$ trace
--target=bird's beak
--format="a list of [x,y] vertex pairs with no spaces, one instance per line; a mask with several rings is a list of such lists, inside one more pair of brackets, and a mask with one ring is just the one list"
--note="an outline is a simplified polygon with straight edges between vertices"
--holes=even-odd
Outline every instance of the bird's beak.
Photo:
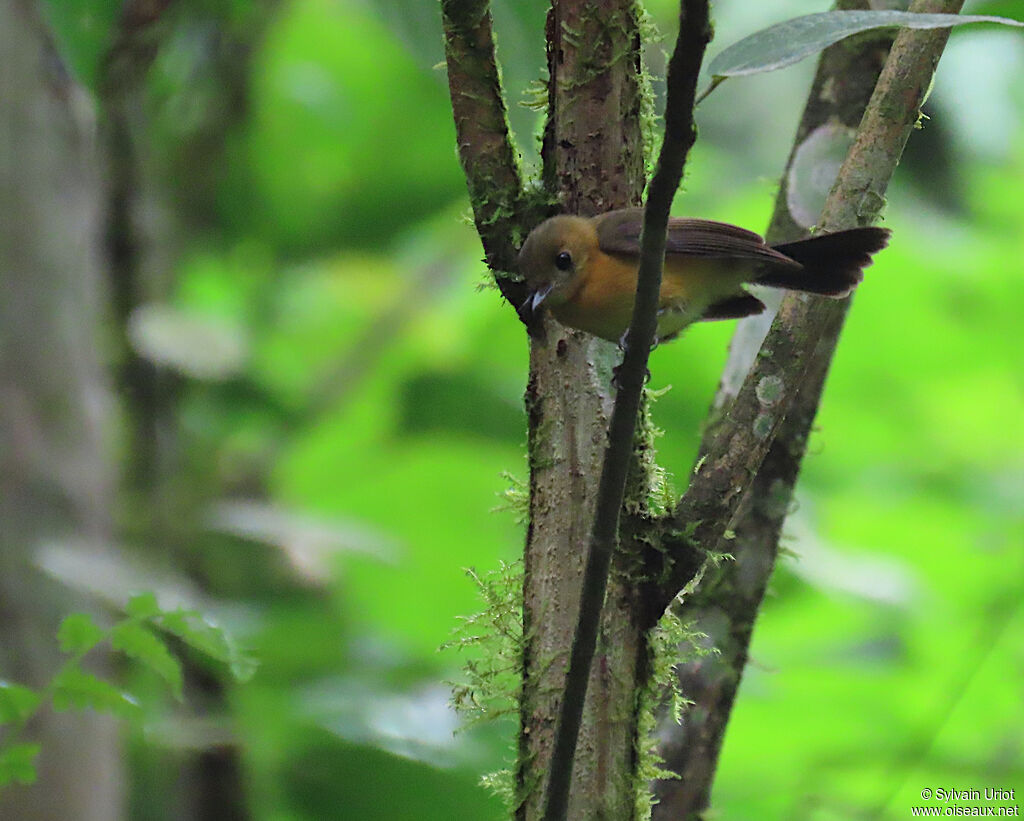
[[531,297],[528,301],[531,311],[535,312],[549,295],[554,286],[552,284],[534,291]]

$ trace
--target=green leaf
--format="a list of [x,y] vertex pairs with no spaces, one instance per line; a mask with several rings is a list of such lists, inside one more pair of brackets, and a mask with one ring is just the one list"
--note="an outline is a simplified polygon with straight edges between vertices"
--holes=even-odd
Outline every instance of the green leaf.
[[149,619],[159,615],[161,611],[155,594],[151,592],[145,592],[132,597],[127,603],[125,607],[125,612],[129,615],[141,619]]
[[0,680],[0,724],[23,721],[35,711],[41,700],[41,696],[33,690],[22,685]]
[[221,628],[209,622],[196,612],[185,610],[179,610],[171,612],[163,613],[158,620],[159,625],[168,632],[176,636],[191,647],[214,659],[227,664],[233,676],[237,681],[244,682],[251,679],[257,668],[256,661],[242,652],[234,643],[228,633]]
[[105,633],[100,627],[96,625],[91,616],[84,613],[73,613],[66,617],[62,622],[58,630],[57,636],[62,651],[66,653],[84,653],[103,640]]
[[112,631],[112,646],[128,655],[153,671],[167,682],[176,698],[182,699],[183,676],[180,662],[170,651],[162,640],[144,625],[134,621],[128,621],[117,624]]
[[70,708],[83,709],[90,708],[100,712],[110,713],[123,717],[132,717],[138,712],[138,706],[130,696],[109,683],[73,665],[61,671],[54,679],[54,689],[53,702],[55,710],[62,711]]
[[0,749],[0,788],[13,783],[28,785],[34,783],[37,775],[35,761],[41,749],[41,745],[34,743],[18,743]]
[[794,18],[759,31],[724,49],[709,63],[708,72],[715,78],[753,74],[779,69],[800,61],[849,36],[874,29],[897,27],[920,29],[945,28],[963,24],[987,22],[1024,27],[1024,22],[987,15],[926,14],[898,11],[869,11],[851,10],[819,13]]

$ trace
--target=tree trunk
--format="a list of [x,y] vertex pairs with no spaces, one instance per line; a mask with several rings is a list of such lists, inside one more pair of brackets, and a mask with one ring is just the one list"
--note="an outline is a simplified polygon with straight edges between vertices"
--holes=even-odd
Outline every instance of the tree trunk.
[[[678,667],[681,690],[694,704],[677,725],[670,716],[663,717],[659,748],[667,769],[679,774],[681,778],[656,782],[655,791],[658,801],[652,816],[660,821],[686,817],[697,808],[706,808],[726,726],[746,662],[753,625],[775,562],[778,539],[790,496],[765,486],[764,476],[778,476],[777,461],[791,462],[794,478],[804,449],[793,447],[794,438],[786,432],[794,422],[792,409],[737,516],[731,551],[736,561],[727,563],[677,610],[681,619],[705,633],[718,652]],[[805,235],[805,228],[795,222],[787,206],[788,175],[798,148],[816,129],[828,123],[856,130],[871,94],[893,36],[861,38],[856,49],[844,41],[823,52],[783,179],[768,235],[772,242],[790,241]],[[735,332],[729,359],[715,403],[716,410],[729,404],[745,377],[771,324],[772,313],[742,321]],[[837,6],[841,8],[865,8],[867,3],[856,0]],[[752,528],[767,529],[761,538],[754,538]]]
[[[99,358],[100,188],[92,138],[91,106],[61,66],[33,2],[0,3],[0,54],[4,55],[0,87],[0,463],[0,675],[38,688],[51,679],[60,662],[55,634],[61,617],[83,605],[32,565],[36,552],[50,542],[106,544],[111,536],[108,515],[114,491],[113,471],[107,458],[112,403]],[[0,799],[0,817],[38,821],[115,821],[123,816],[123,777],[115,719],[91,714],[44,712],[28,731],[42,745],[36,785],[10,788]]]
[[[573,633],[612,403],[611,368],[618,357],[615,345],[567,329],[546,318],[543,337],[533,342],[528,390],[531,513],[525,560],[524,623],[526,640],[521,718],[519,786],[523,800],[517,816],[525,820],[542,818],[544,786]],[[560,195],[562,208],[569,213],[592,214],[639,203],[644,181],[641,125],[640,44],[636,5],[630,0],[556,0],[548,18],[549,115],[543,144],[544,177],[549,191]],[[636,792],[635,780],[637,716],[635,693],[645,666],[646,655],[636,602],[638,585],[625,578],[621,565],[613,571],[586,700],[568,813],[572,819],[632,818]]]

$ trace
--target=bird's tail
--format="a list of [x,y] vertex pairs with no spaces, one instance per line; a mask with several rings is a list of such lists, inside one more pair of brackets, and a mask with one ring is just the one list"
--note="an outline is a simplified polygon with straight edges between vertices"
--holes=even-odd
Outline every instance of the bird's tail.
[[847,296],[863,278],[863,269],[872,263],[872,255],[886,246],[891,232],[880,227],[861,227],[813,237],[795,242],[772,246],[774,249],[802,265],[803,269],[769,265],[764,266],[756,280],[758,284],[820,294],[837,298]]

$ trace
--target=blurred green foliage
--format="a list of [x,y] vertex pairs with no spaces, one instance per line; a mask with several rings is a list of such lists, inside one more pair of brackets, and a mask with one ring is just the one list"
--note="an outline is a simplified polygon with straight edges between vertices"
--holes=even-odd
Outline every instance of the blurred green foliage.
[[[252,176],[244,178],[238,195],[250,201],[256,196],[258,221],[239,225],[241,231],[258,232],[277,245],[318,242],[326,246],[376,247],[398,229],[427,217],[460,196],[464,186],[457,165],[449,160],[454,154],[454,128],[448,115],[443,73],[423,71],[375,16],[358,4],[298,2],[284,11],[266,39],[253,83],[254,107],[242,160]],[[231,201],[226,206],[242,215],[254,213]]]
[[[295,0],[280,5],[254,56],[245,115],[204,167],[177,167],[168,159],[163,184],[184,201],[209,178],[207,221],[179,249],[169,309],[226,328],[241,351],[230,372],[202,380],[188,367],[178,410],[184,435],[183,480],[257,505],[207,538],[200,562],[217,565],[218,594],[262,664],[252,683],[228,687],[228,718],[240,742],[249,805],[255,819],[498,819],[503,810],[475,781],[508,759],[512,726],[457,733],[442,680],[457,676],[459,653],[437,653],[460,617],[481,608],[464,567],[488,570],[520,553],[524,534],[510,513],[494,513],[510,473],[525,477],[523,396],[528,342],[512,311],[488,288],[458,166],[441,60],[439,11],[421,0]],[[1024,360],[1021,355],[1024,257],[1024,94],[1008,78],[1024,64],[1024,41],[1016,31],[955,32],[956,74],[940,71],[924,128],[944,149],[922,156],[912,148],[897,176],[885,217],[895,239],[866,276],[833,367],[785,542],[795,557],[781,562],[757,630],[750,665],[726,742],[713,800],[722,819],[905,818],[925,786],[1024,788],[1024,520]],[[700,107],[701,134],[674,210],[763,229],[807,86],[808,66],[730,82]],[[712,322],[653,352],[652,387],[674,386],[654,408],[662,462],[677,476],[687,475],[733,324]],[[184,128],[171,105],[195,80],[201,40],[170,36],[149,80],[154,155],[174,158]],[[513,105],[543,72],[543,3],[496,3],[500,51]],[[716,49],[784,15],[825,9],[794,2],[761,6],[716,3]],[[100,23],[57,24],[72,64],[88,79],[104,36]],[[514,105],[513,122],[526,155],[534,155],[538,114]],[[671,31],[674,3],[651,2],[656,22]],[[951,180],[941,199],[926,193],[934,179]],[[1014,14],[1005,4],[987,3],[969,11]],[[664,62],[657,43],[648,50],[655,68]],[[969,137],[986,126],[999,140]],[[995,50],[1005,62],[995,68],[984,57]],[[171,818],[153,806],[139,817]],[[966,75],[972,94],[954,94]]]
[[237,682],[249,681],[255,670],[255,662],[241,652],[221,629],[194,612],[181,609],[161,610],[153,593],[135,595],[126,603],[123,615],[107,627],[100,627],[88,613],[70,613],[62,621],[55,637],[66,659],[47,684],[38,690],[0,679],[0,725],[5,729],[0,741],[0,792],[15,784],[30,785],[36,781],[39,744],[21,742],[32,721],[46,708],[62,711],[73,709],[107,713],[129,720],[139,719],[143,708],[132,693],[85,669],[84,659],[100,647],[131,661],[136,669],[159,681],[179,702],[183,697],[184,677],[182,661],[169,649],[165,636],[179,640],[183,648],[191,648],[226,666]]

